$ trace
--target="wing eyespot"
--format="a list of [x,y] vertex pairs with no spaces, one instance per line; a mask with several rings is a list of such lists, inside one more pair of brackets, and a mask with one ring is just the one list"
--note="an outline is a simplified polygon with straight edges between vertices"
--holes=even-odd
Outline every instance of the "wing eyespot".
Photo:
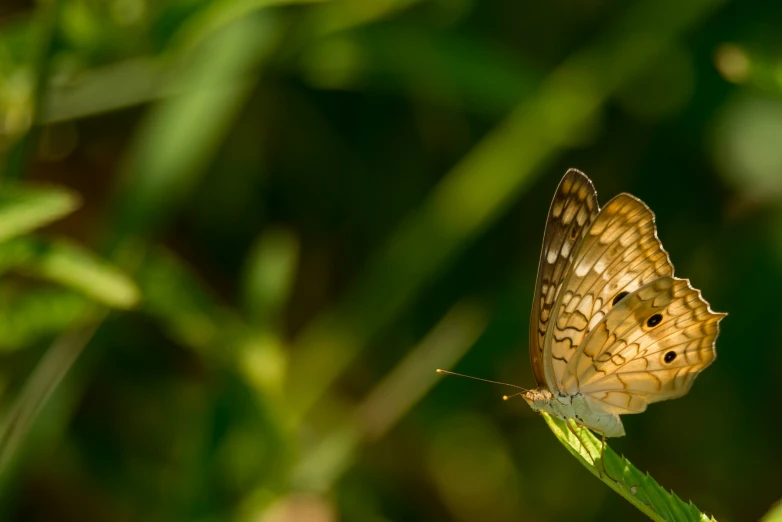
[[651,328],[657,326],[661,322],[663,318],[662,315],[658,313],[651,316],[647,321],[647,326]]
[[612,302],[612,306],[615,306],[623,299],[628,295],[629,295],[629,292],[625,291],[621,292],[615,296]]
[[674,351],[670,351],[666,353],[664,357],[664,361],[665,363],[669,363],[673,362],[676,358],[678,354]]

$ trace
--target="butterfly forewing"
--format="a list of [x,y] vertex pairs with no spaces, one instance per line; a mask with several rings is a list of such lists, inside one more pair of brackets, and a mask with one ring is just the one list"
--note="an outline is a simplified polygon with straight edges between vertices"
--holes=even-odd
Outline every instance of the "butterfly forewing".
[[554,196],[546,224],[532,309],[530,328],[530,351],[531,363],[536,381],[539,386],[547,386],[551,389],[552,384],[546,381],[544,370],[544,342],[551,318],[551,312],[574,255],[582,240],[584,233],[598,214],[599,208],[595,189],[590,180],[581,172],[571,168],[564,176]]
[[568,366],[568,377],[579,383],[579,392],[584,394],[593,410],[617,414],[643,412],[649,403],[680,397],[688,392],[696,376],[716,358],[714,343],[719,331],[718,322],[726,315],[712,312],[698,290],[693,289],[686,280],[663,276],[647,284],[625,298],[609,311],[603,320],[593,328]]
[[587,230],[578,248],[554,307],[554,321],[544,345],[551,355],[544,357],[544,372],[558,389],[572,395],[578,392],[579,382],[575,380],[575,374],[567,372],[567,368],[587,335],[606,315],[614,306],[643,285],[660,277],[673,275],[673,267],[657,236],[653,212],[642,202],[629,194],[621,194],[614,198],[603,208]]
[[568,421],[573,420],[607,437],[623,436],[624,432],[619,415],[644,411],[649,403],[682,396],[687,393],[697,375],[716,358],[714,344],[719,331],[719,322],[726,314],[714,313],[688,281],[674,277],[674,269],[657,236],[654,215],[644,203],[629,194],[619,194],[600,211],[593,186],[587,176],[571,169],[562,180],[553,200],[546,227],[532,312],[530,347],[532,366],[539,388],[521,394],[535,411],[544,412]]

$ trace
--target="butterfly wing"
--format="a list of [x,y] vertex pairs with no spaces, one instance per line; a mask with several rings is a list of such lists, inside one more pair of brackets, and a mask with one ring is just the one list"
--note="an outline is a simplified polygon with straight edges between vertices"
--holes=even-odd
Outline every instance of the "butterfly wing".
[[602,321],[595,326],[584,340],[580,350],[568,366],[568,371],[580,385],[579,390],[585,397],[591,409],[596,412],[616,414],[643,412],[649,403],[680,397],[688,392],[696,376],[716,358],[715,343],[719,330],[719,322],[726,314],[712,312],[698,290],[691,288],[689,281],[666,276],[646,284],[628,296],[611,309]]
[[673,267],[656,234],[654,214],[643,202],[628,194],[620,194],[607,203],[587,230],[577,250],[553,309],[554,325],[549,328],[544,345],[544,375],[559,390],[572,395],[579,391],[579,383],[575,378],[575,374],[567,372],[567,368],[585,337],[606,315],[613,306],[641,286],[660,277],[673,275]]
[[544,343],[549,325],[552,309],[574,255],[582,240],[584,233],[598,214],[599,210],[596,192],[593,185],[587,176],[575,169],[570,169],[562,179],[555,193],[549,212],[546,224],[531,315],[529,347],[532,367],[537,385],[555,389],[545,380],[543,360]]

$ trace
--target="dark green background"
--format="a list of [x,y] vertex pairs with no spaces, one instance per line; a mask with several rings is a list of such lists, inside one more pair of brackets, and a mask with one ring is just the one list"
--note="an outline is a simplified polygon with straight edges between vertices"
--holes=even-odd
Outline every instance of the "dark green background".
[[45,232],[70,237],[120,265],[141,288],[142,302],[132,310],[69,315],[69,301],[50,308],[50,286],[6,273],[0,301],[0,400],[6,416],[38,363],[62,338],[95,326],[77,360],[35,418],[12,465],[0,469],[1,515],[9,520],[515,521],[640,519],[642,515],[580,467],[522,400],[500,401],[505,388],[435,375],[436,366],[531,387],[527,347],[528,318],[546,212],[557,183],[568,167],[580,168],[594,180],[602,204],[621,191],[638,196],[656,212],[660,237],[680,276],[689,278],[716,310],[727,312],[717,344],[718,358],[685,397],[624,418],[627,436],[610,442],[639,468],[719,520],[758,520],[782,496],[781,383],[782,206],[782,3],[716,0],[525,2],[490,0],[169,0],[68,0],[40,2],[4,0],[0,9],[0,165],[7,182],[52,181],[82,194],[83,207]]

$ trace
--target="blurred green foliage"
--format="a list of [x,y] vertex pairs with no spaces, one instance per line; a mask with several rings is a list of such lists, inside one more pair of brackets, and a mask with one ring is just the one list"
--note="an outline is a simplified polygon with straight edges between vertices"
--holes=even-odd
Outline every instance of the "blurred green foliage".
[[680,275],[702,290],[714,309],[730,313],[717,344],[719,356],[686,397],[625,418],[628,436],[610,444],[639,468],[719,520],[758,520],[782,497],[778,410],[782,348],[774,336],[782,274],[782,4],[715,0],[541,3],[487,0],[7,0],[0,5],[0,474],[0,517],[10,520],[200,520],[327,521],[442,520],[635,520],[640,514],[576,463],[524,403],[498,401],[504,390],[472,382],[440,381],[436,367],[531,386],[526,343],[530,302],[546,211],[557,182],[567,167],[577,167],[594,179],[602,202],[624,190],[644,199],[657,214],[659,233]]

